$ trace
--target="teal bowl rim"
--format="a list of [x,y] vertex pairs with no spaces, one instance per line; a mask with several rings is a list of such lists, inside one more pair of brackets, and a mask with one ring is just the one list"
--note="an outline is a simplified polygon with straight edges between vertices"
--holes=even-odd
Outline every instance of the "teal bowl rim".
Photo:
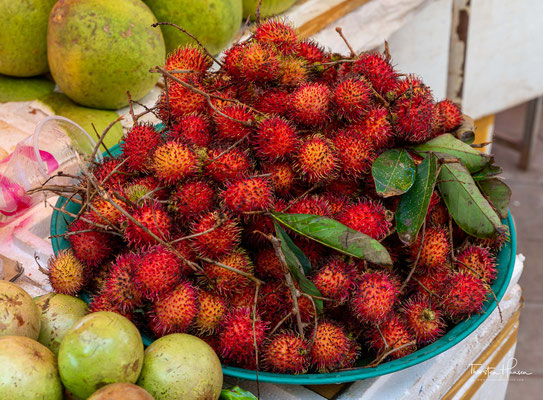
[[[223,373],[228,376],[249,380],[282,384],[315,385],[345,383],[385,375],[405,369],[430,359],[448,350],[459,343],[477,329],[495,309],[497,305],[494,299],[490,298],[483,304],[483,313],[475,315],[453,327],[442,337],[433,343],[415,352],[400,359],[390,361],[373,368],[359,368],[346,371],[318,374],[307,374],[293,375],[264,372],[260,372],[223,365]],[[496,279],[491,286],[499,303],[503,297],[509,284],[514,269],[517,245],[515,225],[511,214],[508,210],[508,217],[502,221],[509,226],[510,236],[510,241],[506,243],[497,256],[498,274]],[[61,218],[61,213],[54,209],[51,220],[51,237],[65,232],[68,217]],[[69,247],[69,242],[61,237],[53,237],[51,241],[55,255],[61,250]],[[154,341],[146,335],[142,334],[143,343],[146,347]],[[57,208],[61,208],[68,199],[61,196],[56,203]],[[73,212],[77,212],[78,204],[71,203],[66,206]],[[120,146],[116,145],[110,151],[114,155],[120,154]],[[83,300],[88,300],[84,294]]]

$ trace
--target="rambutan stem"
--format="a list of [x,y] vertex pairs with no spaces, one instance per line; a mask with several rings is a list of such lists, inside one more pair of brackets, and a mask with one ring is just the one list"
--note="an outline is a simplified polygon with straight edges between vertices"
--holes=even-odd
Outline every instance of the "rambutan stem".
[[305,197],[310,193],[315,190],[319,188],[320,185],[318,184],[314,184],[314,185],[299,196],[291,201],[289,205],[282,210],[282,212],[286,212],[294,205]]
[[450,252],[451,263],[454,263],[456,260],[455,253],[454,255],[454,250],[453,231],[452,219],[449,215],[448,228],[449,226],[449,232]]
[[303,293],[301,294],[306,297],[310,300],[310,301],[313,307],[314,313],[314,319],[313,317],[314,322],[314,326],[311,340],[309,346],[311,348],[316,338],[317,333],[318,323],[317,308],[314,299],[309,294]]
[[193,39],[211,59],[215,62],[220,66],[223,67],[223,64],[216,59],[208,50],[198,39],[198,38],[190,33],[186,30],[175,24],[170,22],[157,22],[153,24],[150,26],[155,27],[162,25],[171,26],[176,28],[184,33]]
[[[95,134],[97,138],[98,140],[100,136],[100,135],[97,130],[96,125],[95,127],[94,122],[91,122],[91,125]],[[102,147],[104,148],[108,155],[108,156],[112,157],[112,156],[109,150],[105,144],[103,143],[102,142]]]
[[216,224],[212,227],[204,231],[194,234],[181,237],[174,240],[170,242],[170,244],[174,244],[184,240],[191,239],[195,238],[209,233],[212,232],[221,226],[225,221],[226,220],[222,218],[218,220],[217,220]]
[[276,325],[269,334],[270,337],[282,326],[284,322],[290,318],[293,314],[292,310],[288,312]]
[[406,347],[412,346],[416,345],[416,342],[417,341],[413,340],[409,342],[396,348],[390,349],[392,350],[387,351],[380,356],[365,367],[371,368],[376,367],[387,357],[392,354]]
[[337,33],[338,33],[345,43],[349,49],[351,54],[351,57],[356,57],[356,53],[344,35],[341,27],[336,27],[335,29]]
[[257,284],[257,285],[261,285],[265,283],[253,275],[249,273],[242,271],[238,269],[217,261],[211,259],[206,257],[200,256],[198,256],[198,259],[225,269],[243,276],[251,280]]
[[404,290],[409,281],[413,275],[418,264],[419,259],[421,254],[424,243],[426,224],[426,217],[423,223],[421,235],[421,240],[417,255],[412,267],[407,277],[402,284],[399,291],[402,294]]
[[90,157],[91,160],[94,160],[96,156],[97,152],[99,148],[102,144],[105,137],[112,127],[118,122],[124,118],[126,114],[122,114],[117,118],[109,124],[106,127],[100,136],[97,143],[96,144]]
[[257,282],[256,283],[255,293],[254,297],[252,311],[252,326],[253,340],[253,344],[255,351],[255,361],[256,367],[257,381],[258,383],[259,361],[259,356],[258,347],[256,339],[256,326],[257,310],[257,306],[259,291],[261,284]]
[[132,118],[134,124],[138,123],[134,113],[132,102],[132,98],[130,93],[127,89],[126,93],[128,98],[128,102],[129,112]]

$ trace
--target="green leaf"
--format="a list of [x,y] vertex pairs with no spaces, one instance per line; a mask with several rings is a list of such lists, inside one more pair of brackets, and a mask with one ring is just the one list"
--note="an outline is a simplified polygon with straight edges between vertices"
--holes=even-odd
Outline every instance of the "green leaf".
[[312,270],[312,267],[310,261],[300,248],[293,242],[289,235],[285,232],[283,228],[274,221],[274,223],[277,235],[281,240],[284,245],[288,247],[288,248],[299,263],[302,270],[305,275],[309,274]]
[[[281,249],[285,257],[287,265],[292,276],[299,286],[301,291],[307,294],[315,296],[322,297],[322,295],[313,282],[308,279],[304,274],[302,266],[302,261],[297,257],[296,253],[301,253],[304,258],[308,259],[292,241],[288,235],[275,220],[274,223],[277,237],[281,240]],[[322,300],[318,299],[313,299],[318,313],[322,312],[323,306]],[[292,243],[293,249],[288,243]]]
[[401,196],[395,215],[397,232],[400,239],[407,244],[412,244],[416,239],[418,233],[426,217],[431,198],[438,175],[438,158],[432,153],[430,153],[417,167],[415,182],[409,191]]
[[491,156],[487,155],[465,143],[457,139],[452,134],[443,134],[427,142],[417,146],[413,149],[422,154],[425,154],[429,152],[435,152],[441,159],[444,155],[460,159],[461,161],[470,172],[475,172],[479,171],[491,163],[493,159]]
[[441,167],[438,184],[439,189],[451,215],[455,221],[464,231],[473,236],[484,238],[493,237],[497,232],[501,233],[507,228],[501,224],[499,216],[479,190],[469,171],[461,163],[444,163]]
[[257,400],[257,398],[250,392],[243,389],[238,386],[236,386],[226,389],[222,389],[219,399],[222,400]]
[[381,154],[374,162],[372,166],[372,175],[374,179],[376,190],[379,195],[383,197],[387,197],[399,195],[405,193],[413,185],[415,172],[415,166],[412,158],[405,149],[392,149]]
[[495,177],[495,176],[500,174],[504,171],[503,170],[502,168],[496,165],[487,165],[486,167],[479,171],[473,174],[472,176],[475,181],[478,181]]
[[276,212],[272,212],[272,216],[279,222],[296,232],[326,246],[330,247],[345,254],[366,260],[375,264],[384,265],[393,265],[389,253],[383,245],[369,236],[348,227],[335,220],[321,216],[305,214],[288,214]]
[[495,177],[487,179],[478,181],[477,184],[484,195],[486,195],[502,219],[507,218],[508,214],[508,208],[510,199],[512,193],[510,188],[503,181]]

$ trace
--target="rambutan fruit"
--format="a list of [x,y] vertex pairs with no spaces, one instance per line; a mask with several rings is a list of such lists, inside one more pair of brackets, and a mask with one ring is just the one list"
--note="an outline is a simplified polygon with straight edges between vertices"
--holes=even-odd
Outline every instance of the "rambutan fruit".
[[309,83],[301,86],[292,93],[291,98],[291,113],[294,120],[305,125],[318,127],[323,125],[329,119],[329,110],[332,94],[331,90],[327,85],[320,83]]
[[183,182],[172,195],[176,209],[178,215],[187,220],[193,219],[203,214],[212,210],[215,203],[215,191],[210,184],[204,181],[196,180]]
[[289,93],[285,90],[281,89],[270,89],[261,93],[256,99],[253,105],[253,107],[259,111],[270,114],[274,114],[282,116],[287,116],[290,109],[290,97]]
[[467,317],[475,313],[479,313],[489,293],[488,287],[482,279],[470,273],[459,271],[450,274],[446,283],[441,293],[441,306],[446,313],[453,318],[460,318]]
[[252,124],[254,119],[253,115],[245,106],[237,105],[228,105],[220,109],[221,113],[227,116],[216,113],[212,116],[216,125],[216,132],[217,136],[225,140],[234,141],[241,139],[246,136],[247,136],[252,132],[252,128],[246,124]]
[[430,100],[433,101],[433,96],[431,92],[430,88],[423,83],[422,79],[413,74],[409,74],[403,79],[399,81],[396,87],[394,95],[396,99],[402,97],[407,98],[411,98],[417,96],[421,96]]
[[288,210],[289,213],[296,214],[306,214],[317,215],[325,217],[331,217],[331,211],[330,206],[323,195],[312,195],[299,199],[294,200],[289,204],[292,204]]
[[449,213],[447,208],[437,191],[434,191],[432,194],[428,210],[427,217],[430,222],[436,225],[444,225],[448,223],[449,219]]
[[198,301],[199,305],[198,312],[195,319],[195,326],[198,330],[200,334],[210,334],[215,332],[227,312],[227,304],[225,299],[213,293],[201,289],[198,294]]
[[274,160],[281,159],[294,153],[297,149],[299,141],[294,126],[289,122],[282,118],[274,116],[260,122],[253,138],[254,143],[256,147],[257,153],[262,159]]
[[415,341],[416,339],[409,331],[406,325],[397,315],[394,315],[379,325],[379,329],[373,328],[367,331],[368,343],[373,348],[379,353],[395,350],[388,357],[391,359],[397,359],[412,353],[417,349],[415,344],[410,345],[409,343]]
[[104,282],[104,287],[102,291],[103,295],[108,297],[110,302],[117,305],[120,310],[129,312],[135,309],[141,302],[141,294],[138,288],[133,281],[133,276],[136,265],[136,256],[132,254],[124,254],[117,257],[111,266]]
[[275,334],[265,342],[262,351],[263,364],[265,369],[272,372],[292,374],[299,374],[307,372],[310,362],[309,358],[310,346],[308,341],[302,338],[296,333],[289,331],[283,331]]
[[[165,91],[158,100],[158,110],[160,118],[164,121],[168,121],[170,117],[177,120],[188,114],[197,113],[205,110],[208,102],[204,96],[186,88],[177,82],[168,80],[167,97]],[[192,85],[198,89],[202,90],[201,85],[196,81],[190,78],[186,78],[188,84]]]
[[259,249],[254,258],[255,268],[256,272],[259,276],[272,278],[277,279],[283,279],[284,275],[283,267],[278,258],[273,248],[269,247]]
[[200,161],[197,156],[188,146],[174,141],[170,141],[158,147],[154,153],[151,162],[151,167],[158,179],[166,184],[172,184],[196,173],[199,168]]
[[414,335],[419,345],[428,344],[433,342],[445,333],[446,324],[444,320],[442,311],[427,297],[412,297],[403,304],[401,312],[406,325]]
[[436,301],[440,295],[451,271],[445,267],[439,268],[441,269],[431,271],[431,273],[416,273],[412,276],[412,280],[410,282],[410,287],[414,297],[425,297],[434,301]]
[[237,179],[251,172],[253,168],[252,164],[247,154],[238,148],[228,149],[216,148],[218,149],[208,149],[207,161],[204,168],[206,174],[212,177],[215,181],[222,182]]
[[264,45],[257,42],[253,42],[245,45],[243,52],[237,57],[240,57],[239,62],[236,66],[240,79],[252,82],[268,82],[276,80],[280,74],[280,64],[279,55],[273,47]]
[[114,312],[118,314],[123,316],[131,321],[134,321],[134,314],[130,311],[124,311],[119,308],[117,304],[113,303],[108,296],[102,293],[99,293],[91,298],[91,300],[88,306],[88,311],[91,313],[101,311],[105,311]]
[[347,177],[356,179],[369,172],[372,164],[376,157],[373,145],[360,135],[346,130],[339,132],[332,140],[338,157],[342,175]]
[[290,162],[280,162],[278,163],[267,164],[263,166],[263,170],[265,173],[272,174],[269,178],[273,187],[273,192],[281,196],[288,196],[295,188],[297,176],[295,171]]
[[[88,215],[89,219],[94,222],[99,224],[108,225],[119,226],[123,219],[123,215],[120,210],[115,207],[111,202],[97,196],[91,203],[90,208],[91,210]],[[127,207],[126,203],[118,199],[111,196],[114,203],[126,209]]]
[[164,188],[156,179],[151,176],[145,176],[134,180],[123,188],[123,193],[126,198],[132,202],[136,202],[141,201],[142,198],[150,199],[165,200],[170,196],[169,191]]
[[[439,226],[427,226],[425,230],[424,241],[420,250],[420,256],[418,256],[418,266],[432,270],[440,269],[447,263],[450,252],[450,248],[449,235],[447,230]],[[414,261],[417,257],[421,243],[422,232],[421,232],[409,250],[411,259]]]
[[[111,236],[106,233],[93,230],[94,226],[80,219],[70,224],[68,228],[69,235],[68,239],[71,244],[71,247],[76,257],[81,261],[90,266],[96,266],[101,264],[113,253],[114,245]],[[87,213],[82,216],[89,217]]]
[[296,165],[297,170],[310,182],[314,183],[327,181],[333,179],[337,176],[337,171],[340,165],[340,160],[332,142],[320,135],[316,134],[305,139],[301,144],[299,148]]
[[120,187],[124,185],[128,180],[126,173],[126,167],[124,163],[121,165],[122,160],[119,158],[106,158],[102,163],[98,165],[91,169],[91,171],[97,180],[107,189]]
[[284,57],[280,59],[279,76],[278,83],[283,86],[292,87],[298,86],[304,83],[308,80],[309,76],[309,71],[307,67],[307,62],[303,59],[292,57]]
[[381,54],[374,52],[370,52],[360,55],[352,67],[354,73],[361,74],[371,83],[373,87],[381,96],[385,97],[387,93],[395,90],[397,84],[398,84],[396,72],[388,60]]
[[[314,301],[311,300],[306,296],[303,295],[297,299],[301,320],[304,323],[309,323],[314,321],[315,311]],[[290,299],[288,304],[292,306],[292,302]],[[299,291],[300,289],[298,286],[297,288]]]
[[256,347],[260,349],[264,341],[266,332],[268,328],[268,324],[262,320],[258,314],[254,316],[254,330],[253,327],[253,320],[252,309],[249,307],[240,307],[242,308],[231,309],[224,319],[221,325],[222,329],[219,338],[220,354],[225,361],[241,364],[251,363],[255,358],[255,341]]
[[273,201],[273,191],[268,179],[257,177],[251,177],[238,180],[230,183],[225,191],[221,195],[223,202],[227,209],[235,213],[239,213],[255,211],[260,211],[269,209]]
[[311,363],[316,367],[318,371],[322,373],[342,368],[348,367],[353,360],[349,353],[356,347],[355,341],[349,337],[343,328],[337,323],[330,321],[319,321],[314,341],[310,351]]
[[[247,277],[218,265],[210,263],[205,263],[204,270],[207,276],[214,284],[219,293],[225,294],[248,285],[250,281]],[[217,262],[247,273],[252,273],[254,269],[253,263],[247,254],[245,250],[241,248],[238,248],[228,254],[218,257]]]
[[380,201],[373,201],[365,199],[362,199],[345,209],[343,213],[338,217],[338,221],[351,228],[367,235],[377,240],[386,237],[390,230],[391,224],[388,218],[386,209],[385,209]]
[[358,79],[352,78],[350,79],[346,79],[339,83],[334,90],[333,97],[333,102],[337,109],[339,115],[350,120],[356,119],[362,116],[368,109],[372,100],[372,95],[371,86],[363,79]]
[[[479,246],[488,248],[492,253],[496,253],[500,251],[506,243],[510,241],[510,235],[508,227],[504,232],[500,233],[496,236],[491,238],[476,238],[475,243]],[[461,230],[460,228],[457,229]]]
[[492,283],[497,274],[496,264],[496,260],[495,258],[488,249],[480,246],[469,245],[464,251],[457,256],[456,265],[459,271],[463,271],[467,273],[471,273],[480,278],[487,283]]
[[350,199],[347,197],[341,194],[327,191],[322,194],[322,198],[329,204],[329,206],[332,218],[337,218],[350,204]]
[[304,40],[300,42],[297,54],[298,56],[304,58],[308,62],[312,64],[314,63],[321,62],[321,63],[326,61],[326,57],[324,49],[316,42],[312,40],[308,39],[309,40]]
[[187,331],[191,326],[198,313],[198,295],[197,290],[189,281],[181,281],[173,290],[161,296],[154,302],[152,310],[150,314],[150,327],[153,333],[158,337],[173,333],[182,333]]
[[346,197],[357,197],[360,191],[360,187],[356,180],[348,180],[343,178],[339,178],[327,183],[323,188],[329,193],[340,194]]
[[229,75],[236,78],[240,78],[243,55],[246,47],[246,43],[238,43],[224,50],[224,55],[223,62],[224,68]]
[[[160,203],[148,203],[134,209],[131,213],[132,217],[152,233],[160,238],[165,239],[169,238],[172,225],[171,219]],[[125,231],[125,238],[131,246],[144,246],[154,244],[156,241],[149,233],[145,231],[131,219],[127,219],[127,225]]]
[[431,135],[434,117],[434,102],[423,95],[414,95],[409,97],[401,97],[395,101],[392,110],[395,116],[395,121],[394,126],[399,136],[411,143],[421,143],[429,139]]
[[434,129],[434,134],[449,132],[455,131],[462,123],[463,119],[460,107],[449,99],[446,99],[439,102],[435,105],[435,115],[436,117]]
[[144,297],[151,300],[155,300],[175,287],[181,277],[181,262],[175,254],[161,245],[157,245],[134,257],[135,270],[133,276],[134,282]]
[[344,261],[342,257],[335,256],[330,259],[320,268],[316,271],[311,279],[317,288],[323,296],[333,299],[339,304],[346,302],[349,298],[355,286],[355,282],[356,272],[352,264]]
[[228,293],[229,297],[229,303],[230,309],[234,309],[242,307],[252,307],[254,303],[255,291],[255,286],[251,284],[247,285],[249,286],[245,286],[233,292]]
[[50,258],[48,262],[48,277],[52,287],[55,292],[68,295],[75,295],[82,289],[86,282],[86,277],[85,266],[76,257],[71,249],[61,250],[57,255]]
[[289,290],[285,284],[281,280],[272,281],[270,280],[262,286],[259,292],[258,310],[263,320],[268,321],[273,326],[277,325],[282,319],[286,317],[293,307],[292,298]]
[[376,148],[382,149],[388,146],[392,142],[394,135],[391,124],[388,119],[388,112],[386,108],[377,106],[370,109],[363,118],[348,129],[348,131],[352,131],[357,133],[367,140],[371,144]]
[[181,273],[183,276],[187,276],[191,275],[194,271],[188,262],[197,263],[197,257],[196,253],[192,247],[189,240],[180,240],[176,241],[174,240],[178,239],[182,237],[186,237],[186,233],[179,233],[177,237],[172,237],[173,241],[173,248],[179,253],[179,257],[181,260]]
[[206,214],[192,224],[191,234],[199,234],[199,236],[192,238],[193,245],[200,254],[211,257],[216,257],[228,253],[238,245],[241,239],[241,232],[237,222],[225,215],[222,215],[215,211]]
[[203,51],[201,47],[194,45],[187,45],[185,46],[180,46],[171,52],[166,58],[165,69],[170,71],[173,70],[185,70],[194,71],[193,74],[199,76],[204,75],[213,63],[212,59]]
[[263,21],[257,25],[253,35],[257,42],[266,45],[270,45],[279,50],[284,54],[294,54],[298,52],[300,39],[294,27],[284,19],[272,18]]
[[183,116],[179,118],[177,123],[173,125],[172,129],[169,134],[170,138],[192,145],[200,147],[207,147],[211,141],[211,135],[209,121],[203,114],[194,113]]
[[126,159],[126,164],[131,170],[140,171],[145,171],[149,165],[149,161],[152,153],[159,144],[160,142],[160,135],[151,124],[142,123],[138,123],[133,125],[131,129],[127,133],[121,143],[123,154]]
[[351,299],[351,307],[355,316],[361,321],[373,324],[380,324],[389,316],[397,302],[399,297],[399,282],[395,277],[383,271],[363,273],[359,278],[359,282],[353,292]]
[[312,240],[308,239],[304,237],[294,237],[293,240],[296,245],[306,256],[310,261],[312,265],[317,265],[321,263],[323,259],[330,249]]

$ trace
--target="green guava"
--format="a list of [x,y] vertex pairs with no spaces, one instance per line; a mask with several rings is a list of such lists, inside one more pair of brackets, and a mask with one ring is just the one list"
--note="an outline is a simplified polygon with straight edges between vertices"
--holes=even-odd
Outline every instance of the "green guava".
[[21,336],[2,336],[0,340],[0,399],[51,400],[62,400],[62,386],[59,376],[56,360],[52,352],[44,346],[32,339]]
[[56,0],[28,0],[22,1],[0,0],[0,18],[2,22],[0,32],[0,74],[21,77],[28,77],[43,74],[48,71],[46,34],[49,14]]
[[139,100],[149,92],[158,79],[158,75],[149,72],[150,67],[164,64],[165,52],[164,42],[160,29],[151,26],[156,20],[150,9],[141,0],[59,0],[51,11],[47,33],[48,57],[51,72],[59,88],[69,97],[77,103],[90,107],[106,109],[118,109],[128,104],[127,90],[134,100]]
[[57,356],[61,341],[66,333],[73,325],[87,314],[87,304],[82,300],[75,297],[63,294],[52,293],[38,297],[34,300],[40,311],[41,327],[38,342],[44,345],[52,351],[55,356]]
[[121,382],[135,383],[141,371],[144,355],[142,339],[138,330],[133,323],[121,315],[111,312],[102,311],[89,314],[74,324],[65,335],[60,346],[58,356],[58,362],[61,379],[65,387],[75,396],[86,399],[96,391],[107,384]]
[[221,392],[223,377],[220,361],[213,349],[201,339],[188,334],[170,334],[157,340],[146,349],[143,368],[137,384],[145,389],[154,396],[156,400],[209,400],[218,399]]
[[28,293],[18,286],[7,281],[0,280],[0,336],[25,336],[35,340],[38,338],[40,330],[40,313],[38,308]]
[[152,396],[144,389],[136,385],[128,383],[113,383],[115,384],[110,384],[102,388],[89,397],[87,400],[154,400],[153,396]]
[[[242,0],[143,0],[152,9],[159,22],[171,22],[186,30],[193,35],[213,54],[217,54],[233,40],[240,28],[242,20]],[[195,42],[186,34],[172,26],[162,26],[167,51],[170,52],[179,46]]]
[[[282,13],[293,5],[298,0],[262,0],[261,7],[261,12],[260,16],[263,18],[271,16]],[[244,19],[251,15],[251,19],[254,19],[255,17],[256,10],[259,0],[243,0],[243,17]]]

